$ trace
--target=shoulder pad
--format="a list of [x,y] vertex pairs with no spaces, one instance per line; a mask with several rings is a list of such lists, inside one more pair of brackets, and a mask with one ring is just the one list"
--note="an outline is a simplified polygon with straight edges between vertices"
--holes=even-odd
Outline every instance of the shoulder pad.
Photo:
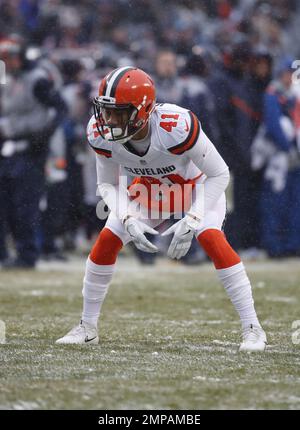
[[155,111],[157,118],[160,133],[163,142],[168,151],[175,155],[180,155],[194,146],[198,139],[201,127],[198,119],[194,113],[188,110],[172,104],[161,104],[156,107]]
[[112,157],[112,143],[108,142],[100,136],[99,132],[98,131],[95,117],[93,115],[90,120],[87,126],[87,136],[88,142],[91,147],[97,154],[102,155],[108,158]]

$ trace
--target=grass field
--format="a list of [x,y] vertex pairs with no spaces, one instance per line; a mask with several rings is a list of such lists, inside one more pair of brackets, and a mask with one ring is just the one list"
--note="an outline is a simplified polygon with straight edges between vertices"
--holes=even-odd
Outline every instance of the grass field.
[[84,263],[81,259],[59,266],[43,265],[35,272],[30,271],[14,273],[0,272],[0,319],[6,322],[6,344],[0,346],[0,409],[238,409],[300,409],[300,346],[292,343],[292,322],[300,319],[300,261],[252,263],[247,265],[252,281],[257,310],[268,335],[269,345],[265,354],[246,354],[236,353],[241,338],[239,322],[224,291],[218,283],[212,266],[208,264],[194,268],[186,268],[180,264],[159,262],[155,267],[140,267],[133,259],[119,259],[119,267],[103,308],[100,329],[101,344],[97,346],[55,346],[54,341],[79,321],[81,310],[81,285]]

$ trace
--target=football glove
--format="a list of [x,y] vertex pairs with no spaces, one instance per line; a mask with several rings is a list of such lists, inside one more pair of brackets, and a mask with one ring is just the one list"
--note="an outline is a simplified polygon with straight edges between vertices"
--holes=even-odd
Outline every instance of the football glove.
[[187,253],[190,248],[194,234],[200,227],[201,221],[198,217],[193,214],[185,214],[187,215],[164,232],[161,234],[164,236],[174,233],[171,243],[168,250],[167,255],[171,258],[175,259],[179,259],[187,254]]
[[131,216],[126,216],[123,221],[125,229],[129,234],[133,242],[138,249],[142,251],[150,253],[154,253],[158,252],[158,248],[147,239],[144,233],[149,233],[154,235],[158,235],[158,232],[141,221]]

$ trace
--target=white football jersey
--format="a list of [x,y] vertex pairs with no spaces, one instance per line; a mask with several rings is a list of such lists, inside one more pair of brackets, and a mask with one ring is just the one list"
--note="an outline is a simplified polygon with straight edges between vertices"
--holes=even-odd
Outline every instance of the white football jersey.
[[[227,166],[213,145],[201,129],[199,121],[193,113],[176,105],[163,103],[165,104],[157,104],[150,118],[150,144],[145,154],[138,154],[130,144],[120,144],[116,142],[110,142],[102,138],[99,133],[94,115],[90,120],[87,128],[88,142],[97,154],[98,185],[105,183],[117,184],[117,176],[131,177],[129,193],[134,199],[136,183],[145,185],[150,192],[151,197],[140,203],[144,206],[164,212],[162,205],[174,211],[176,197],[163,187],[181,186],[182,204],[185,208],[191,206],[191,193],[196,183],[207,181],[206,204],[207,208],[217,199],[224,190],[228,181],[224,176],[228,170]],[[153,191],[153,185],[161,186],[156,195]]]
[[99,135],[96,125],[96,120],[94,116],[90,119],[87,129],[88,139],[90,144],[96,153],[108,158],[120,165],[125,173],[133,178],[142,177],[149,180],[156,178],[162,183],[170,184],[191,181],[202,173],[188,157],[184,156],[185,152],[193,147],[196,143],[200,133],[200,123],[193,113],[185,109],[175,105],[169,104],[158,104],[150,117],[150,145],[146,153],[141,156],[132,149],[130,151],[130,145],[123,145],[116,142],[108,142]]

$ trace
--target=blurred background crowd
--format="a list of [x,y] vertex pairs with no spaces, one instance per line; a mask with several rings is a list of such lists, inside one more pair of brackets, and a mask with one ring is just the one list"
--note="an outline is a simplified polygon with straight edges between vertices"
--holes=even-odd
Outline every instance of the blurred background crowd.
[[[140,67],[153,76],[156,84],[158,102],[175,103],[192,110],[198,117],[202,126],[230,167],[232,179],[225,232],[232,245],[250,258],[260,258],[261,254],[273,258],[300,256],[300,76],[293,61],[300,58],[300,3],[295,0],[74,0],[0,0],[0,58],[6,65],[6,76],[0,75],[0,262],[4,268],[17,267],[34,267],[39,259],[66,259],[67,252],[87,249],[104,224],[96,215],[96,179],[94,154],[87,144],[85,130],[92,111],[91,101],[96,94],[100,79],[113,68],[128,65]],[[193,247],[183,262],[187,264],[197,264],[205,258],[197,247]],[[154,263],[153,257],[139,252],[136,256],[144,263]]]

